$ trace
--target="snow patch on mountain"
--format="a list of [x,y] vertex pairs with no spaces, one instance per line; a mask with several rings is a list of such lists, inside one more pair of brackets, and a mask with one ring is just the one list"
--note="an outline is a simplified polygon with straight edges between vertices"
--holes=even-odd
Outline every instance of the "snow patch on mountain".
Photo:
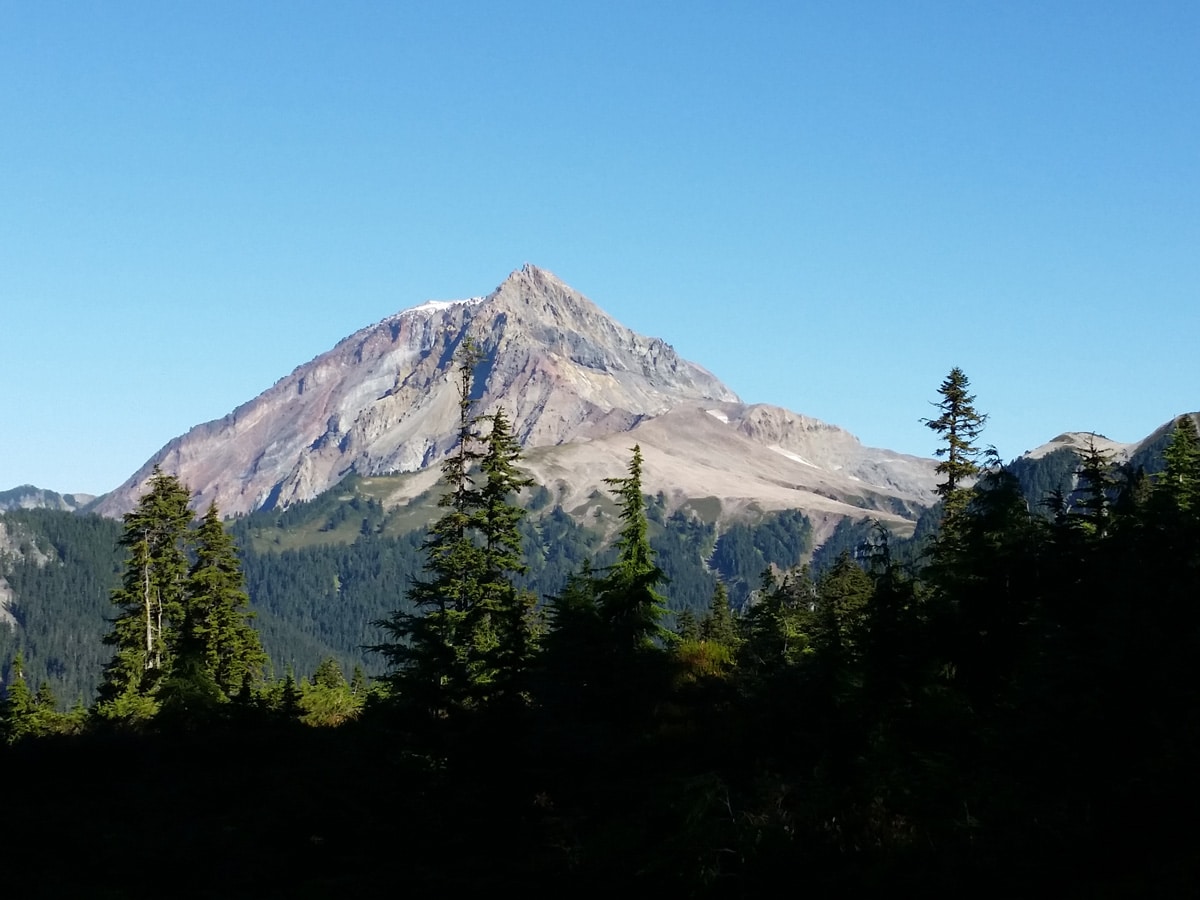
[[463,299],[449,300],[430,300],[405,310],[397,315],[401,316],[421,312],[436,312],[445,310],[458,305],[478,305],[487,298],[483,296],[477,296]]
[[771,445],[767,448],[791,460],[813,468],[820,468],[820,467],[799,455],[783,448],[777,445]]

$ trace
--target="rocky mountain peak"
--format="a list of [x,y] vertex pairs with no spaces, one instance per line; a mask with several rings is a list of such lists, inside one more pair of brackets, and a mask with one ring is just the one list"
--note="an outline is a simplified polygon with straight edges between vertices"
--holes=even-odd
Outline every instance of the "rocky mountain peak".
[[682,403],[738,402],[737,396],[706,370],[685,360],[661,339],[644,337],[616,322],[596,305],[546,270],[527,265],[509,275],[489,296],[458,301],[433,301],[402,311],[351,335],[222,419],[200,425],[169,443],[116,491],[101,500],[97,511],[116,516],[132,507],[155,463],[180,476],[198,495],[199,505],[214,501],[226,515],[286,505],[315,497],[352,471],[365,475],[418,471],[436,465],[452,447],[458,427],[453,358],[466,334],[472,337],[486,356],[477,373],[478,411],[484,415],[503,405],[526,449],[557,445],[628,430],[647,416],[657,416]]

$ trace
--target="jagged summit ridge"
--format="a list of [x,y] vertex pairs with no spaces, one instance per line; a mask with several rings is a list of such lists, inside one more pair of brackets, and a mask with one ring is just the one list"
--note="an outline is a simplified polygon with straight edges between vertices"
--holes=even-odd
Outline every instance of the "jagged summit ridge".
[[104,514],[118,515],[131,507],[155,464],[177,474],[198,494],[198,503],[216,502],[227,515],[311,499],[352,471],[365,475],[416,471],[436,464],[451,447],[456,433],[457,401],[453,381],[453,356],[468,333],[483,351],[479,411],[486,414],[503,404],[525,448],[551,446],[628,430],[638,422],[688,402],[737,403],[738,397],[708,371],[683,359],[662,339],[644,337],[616,322],[593,303],[544,269],[529,264],[511,274],[488,296],[459,301],[432,301],[407,309],[352,334],[225,417],[199,426],[170,442],[96,508]]

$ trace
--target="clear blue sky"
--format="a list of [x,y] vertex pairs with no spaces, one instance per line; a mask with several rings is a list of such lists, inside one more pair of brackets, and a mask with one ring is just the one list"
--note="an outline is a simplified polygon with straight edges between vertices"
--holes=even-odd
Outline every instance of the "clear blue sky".
[[0,374],[5,410],[0,438],[0,489],[29,482],[62,492],[113,489],[174,435],[228,412],[354,330],[421,301],[485,294],[525,261],[550,269],[630,327],[665,339],[751,401],[770,402],[844,426],[867,443],[930,456],[938,442],[920,423],[950,367],[963,367],[990,422],[983,438],[1009,459],[1065,430],[1092,430],[1129,442],[1200,402],[1200,10],[1197,2],[604,3],[0,2]]

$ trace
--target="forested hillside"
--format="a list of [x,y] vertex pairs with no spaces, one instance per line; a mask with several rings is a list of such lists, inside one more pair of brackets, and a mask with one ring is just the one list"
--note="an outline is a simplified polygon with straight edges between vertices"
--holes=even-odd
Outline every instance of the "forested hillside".
[[[405,593],[424,564],[425,529],[412,527],[414,518],[429,519],[408,509],[386,512],[377,500],[356,490],[354,477],[334,491],[281,513],[259,513],[232,521],[230,531],[238,545],[255,620],[276,675],[313,673],[323,659],[334,657],[347,673],[357,666],[376,672],[381,662],[366,649],[380,638],[374,622],[403,604]],[[48,561],[12,551],[0,559],[0,576],[6,577],[16,598],[11,611],[17,627],[0,626],[0,671],[8,682],[8,666],[18,649],[23,652],[28,678],[36,684],[47,681],[61,706],[92,699],[102,668],[111,651],[99,642],[114,611],[108,595],[118,586],[124,554],[117,545],[121,526],[111,520],[48,509],[0,514],[11,531],[52,555]],[[651,541],[668,581],[664,589],[672,611],[688,609],[699,616],[707,607],[718,579],[727,583],[734,608],[743,607],[769,564],[786,570],[811,553],[811,526],[798,512],[766,513],[721,529],[683,510],[666,515],[660,498],[647,497]],[[521,587],[543,600],[558,593],[586,559],[600,569],[613,559],[604,538],[613,523],[611,503],[606,514],[582,523],[559,507],[536,509],[520,525],[526,571],[517,579]],[[530,507],[537,507],[538,492],[532,492]]]
[[8,536],[9,550],[0,549],[0,575],[12,590],[11,623],[0,620],[0,671],[5,685],[11,683],[10,664],[19,649],[24,653],[27,676],[35,685],[47,680],[62,704],[91,700],[101,669],[112,651],[100,643],[106,618],[112,615],[111,590],[116,587],[124,555],[117,543],[121,530],[119,523],[100,517],[47,509],[10,510],[0,515],[0,522]]
[[[198,519],[178,478],[156,471],[138,507],[117,524],[37,510],[5,516],[6,570],[18,629],[1,626],[12,652],[0,714],[0,767],[23,772],[6,797],[19,821],[5,844],[16,860],[34,859],[41,835],[52,833],[74,849],[71,868],[13,865],[7,882],[25,895],[363,895],[394,887],[397,870],[409,889],[611,890],[638,884],[693,896],[759,896],[798,872],[816,894],[862,895],[917,879],[929,893],[1061,893],[1116,896],[1187,895],[1199,874],[1193,825],[1161,813],[1200,801],[1194,761],[1200,752],[1200,612],[1200,440],[1193,415],[1172,423],[1152,469],[1117,463],[1096,447],[1003,468],[977,448],[984,421],[960,369],[949,374],[928,425],[941,440],[939,501],[902,540],[874,522],[847,522],[813,555],[810,522],[792,513],[722,526],[643,494],[640,447],[582,523],[532,488],[502,412],[483,421],[469,414],[469,366],[463,364],[461,438],[443,466],[443,493],[415,533],[352,480],[334,497],[225,526],[212,506]],[[111,592],[102,641],[70,657],[46,646],[80,647],[92,609],[56,624],[36,617],[35,597],[59,612],[73,595],[98,605]],[[65,665],[98,665],[96,702],[64,712],[49,683]],[[67,772],[84,774],[64,801],[45,804],[41,786]],[[130,845],[151,862],[125,865]],[[162,887],[186,870],[187,888]],[[354,660],[372,660],[373,681]]]
[[[160,473],[116,537],[125,551],[107,644],[115,649],[92,708],[56,714],[17,653],[0,715],[0,765],[23,772],[5,796],[22,821],[5,842],[16,860],[34,859],[41,836],[52,832],[74,849],[75,867],[16,866],[10,884],[29,893],[153,896],[182,871],[190,892],[228,896],[366,894],[393,887],[399,870],[409,890],[593,891],[641,885],[693,896],[762,896],[798,873],[816,895],[863,896],[914,881],[926,892],[1014,895],[1030,890],[1088,896],[1189,896],[1200,873],[1193,826],[1161,812],[1200,801],[1195,761],[1200,751],[1200,439],[1193,416],[1172,423],[1156,473],[1117,464],[1092,446],[1038,503],[1026,499],[1020,477],[979,451],[983,416],[960,369],[938,389],[939,502],[905,542],[870,524],[849,524],[829,541],[820,568],[805,562],[811,527],[802,516],[780,516],[716,532],[642,492],[643,457],[635,445],[625,472],[608,478],[607,526],[590,531],[555,508],[540,519],[514,501],[529,486],[502,413],[478,432],[464,364],[460,441],[444,465],[440,501],[421,535],[389,536],[387,515],[366,500],[310,507],[289,512],[287,535],[358,530],[351,540],[248,553],[244,564],[212,507],[197,523],[178,480]],[[407,585],[374,621],[375,683],[327,658],[313,670],[270,675],[241,581],[256,556],[268,581],[294,576],[294,592],[325,596],[293,634],[345,641],[387,598],[384,585],[407,574]],[[62,772],[90,772],[64,801],[45,804],[42,786]],[[735,610],[720,571],[745,590],[759,568],[751,602]],[[536,565],[564,582],[541,599],[529,589]],[[259,518],[235,525],[250,546],[278,527]],[[708,564],[674,572],[684,601],[672,598],[668,567],[697,555]],[[130,845],[151,862],[128,866]],[[1025,472],[1031,485],[1054,477]]]

